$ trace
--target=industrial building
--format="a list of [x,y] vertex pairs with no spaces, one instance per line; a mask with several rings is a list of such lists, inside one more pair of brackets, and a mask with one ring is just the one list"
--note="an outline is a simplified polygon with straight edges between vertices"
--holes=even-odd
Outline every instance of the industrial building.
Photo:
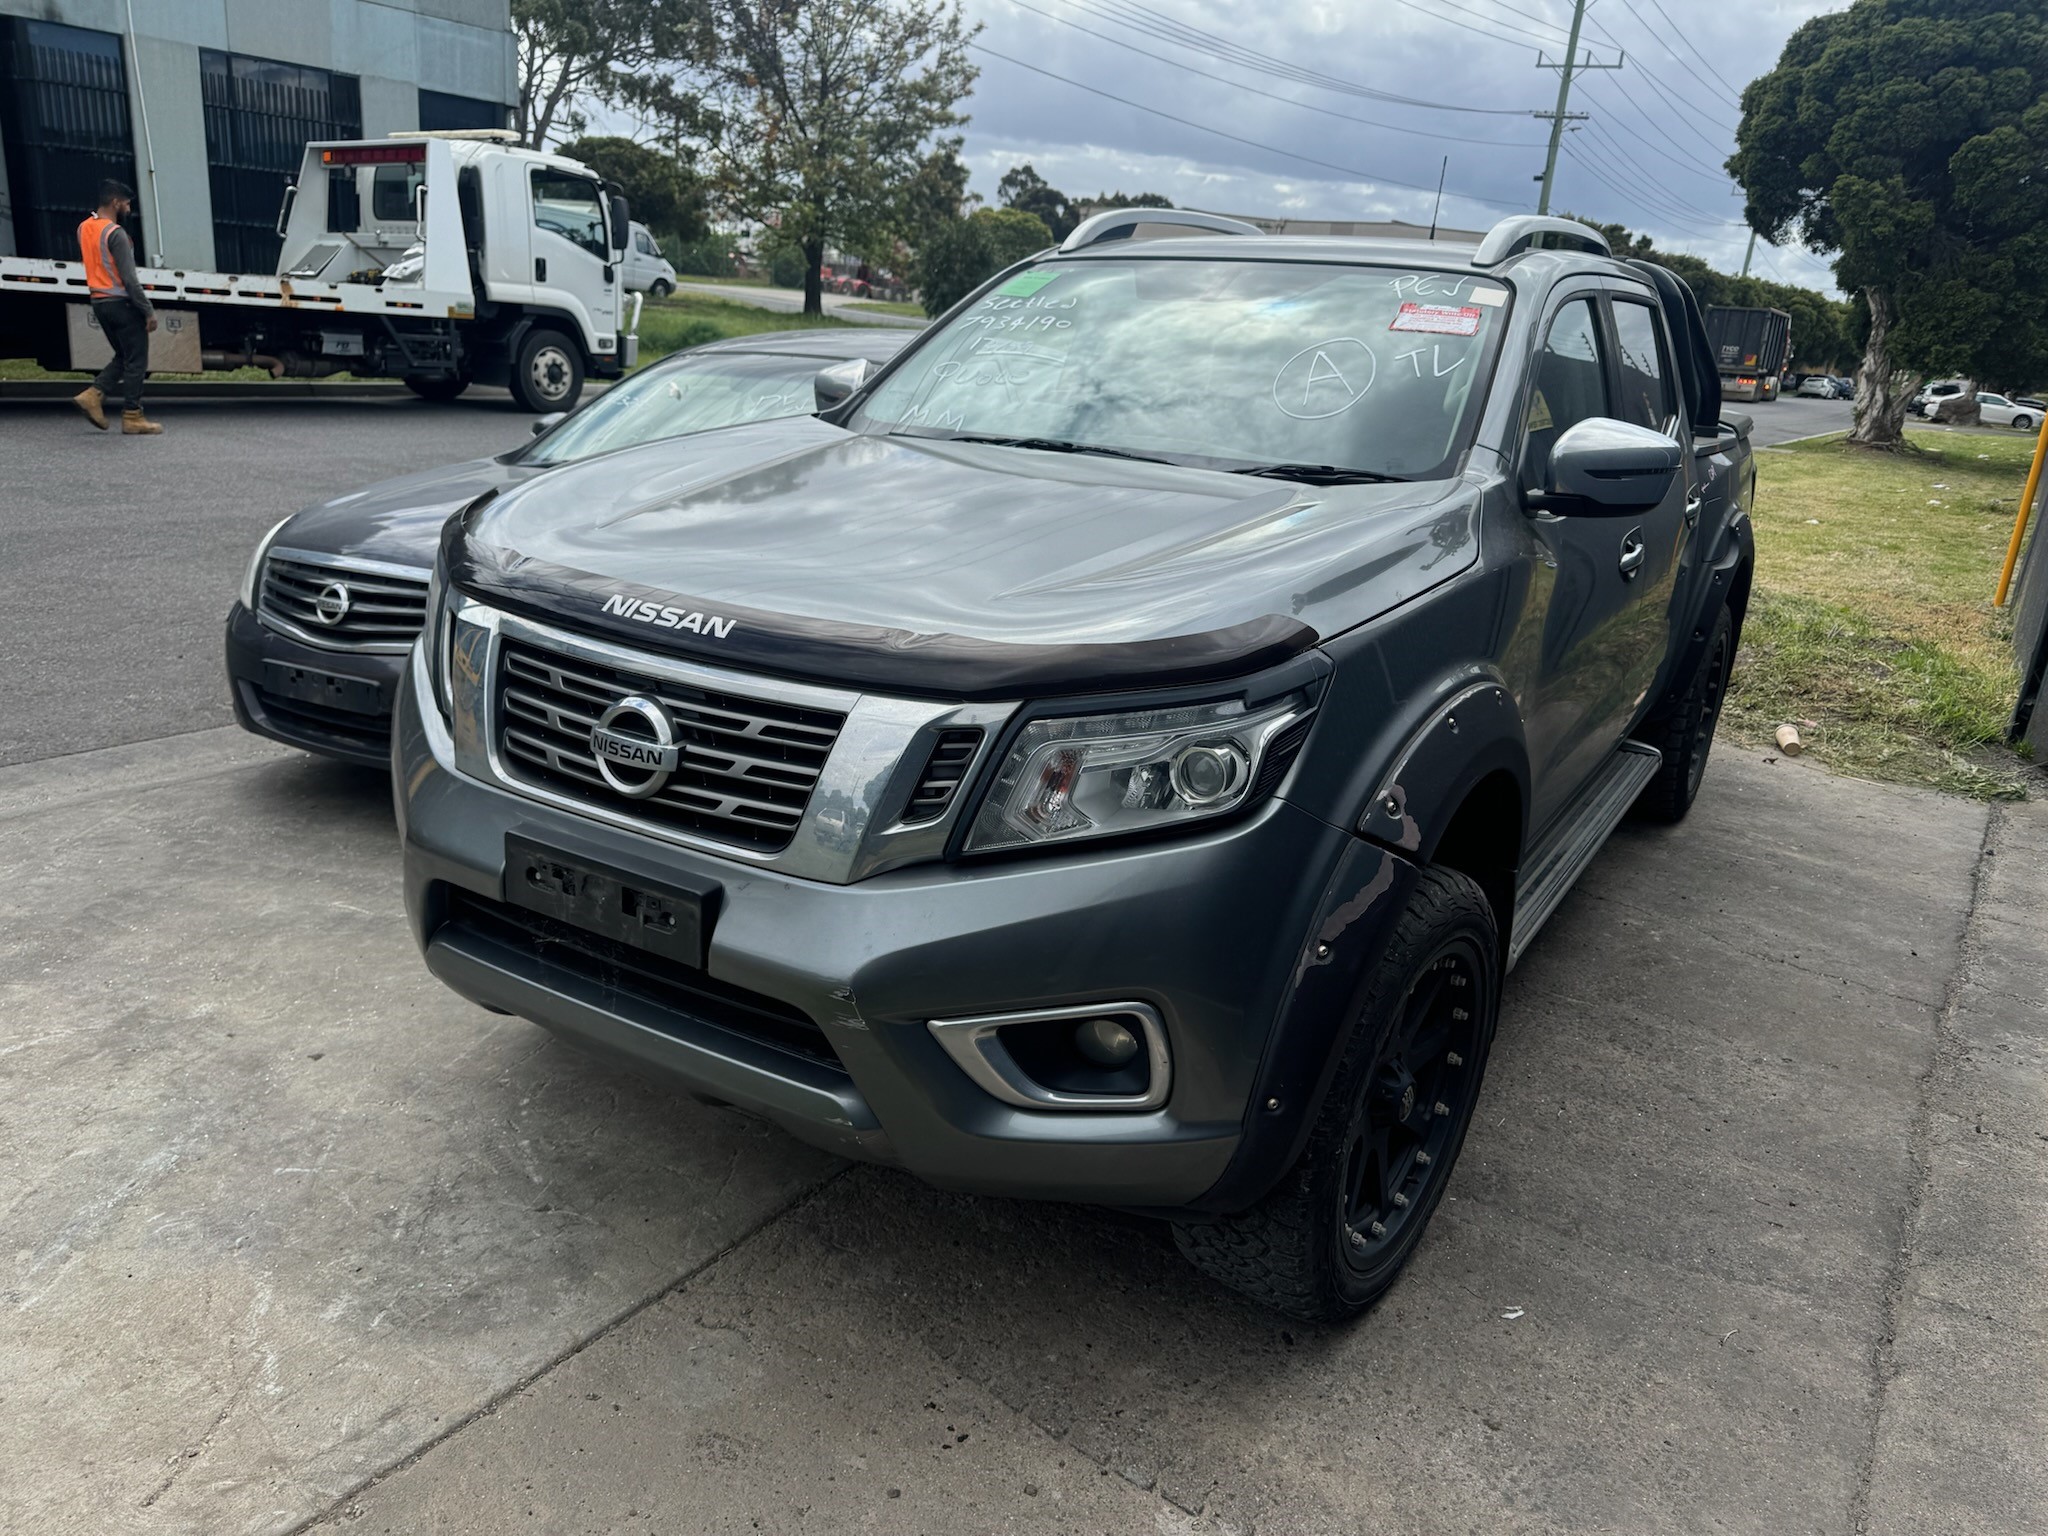
[[135,234],[147,264],[234,272],[274,270],[279,207],[308,139],[381,137],[397,130],[505,127],[518,92],[509,0],[0,0],[0,255],[76,257],[76,226],[90,209],[99,180],[112,176],[137,188]]

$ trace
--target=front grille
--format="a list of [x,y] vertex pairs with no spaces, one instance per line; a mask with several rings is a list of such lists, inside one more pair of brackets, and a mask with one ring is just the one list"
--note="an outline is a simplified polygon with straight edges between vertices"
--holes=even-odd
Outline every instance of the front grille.
[[382,756],[389,754],[391,730],[389,714],[366,715],[326,705],[297,700],[244,681],[244,704],[280,732],[307,742]]
[[[501,646],[496,683],[498,745],[505,768],[513,777],[653,822],[752,850],[778,852],[792,840],[845,718],[842,714],[760,701],[599,664],[508,639]],[[619,794],[604,780],[591,747],[590,734],[605,710],[630,694],[655,700],[673,721],[681,752],[679,765],[658,793],[638,799]]]
[[806,1013],[784,1001],[718,980],[704,972],[528,910],[448,886],[447,924],[509,949],[546,969],[567,973],[686,1021],[706,1025],[844,1070],[821,1028]]
[[950,806],[968,768],[981,745],[984,733],[978,728],[955,728],[941,733],[902,818],[907,823],[929,822],[941,818]]
[[259,604],[263,612],[289,623],[329,644],[355,647],[408,645],[420,632],[424,623],[427,589],[426,572],[417,579],[272,554],[266,561]]

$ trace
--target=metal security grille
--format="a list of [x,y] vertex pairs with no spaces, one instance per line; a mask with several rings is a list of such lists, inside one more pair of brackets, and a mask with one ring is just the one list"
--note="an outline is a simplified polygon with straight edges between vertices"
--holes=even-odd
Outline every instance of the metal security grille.
[[212,203],[216,268],[233,273],[273,273],[281,243],[275,228],[284,190],[298,171],[307,141],[361,137],[360,85],[355,76],[201,48],[199,52]]
[[[119,35],[42,21],[0,17],[0,138],[4,138],[16,253],[24,256],[71,260],[79,259],[78,225],[90,213],[100,181],[111,178],[138,185],[121,40]],[[141,262],[147,249],[139,216],[127,224]]]
[[424,575],[416,580],[385,573],[273,554],[266,560],[259,603],[260,611],[289,623],[323,643],[352,648],[403,649],[419,634],[424,625],[427,585]]
[[[617,669],[507,639],[501,647],[497,683],[497,726],[501,759],[513,777],[644,820],[757,851],[775,852],[789,845],[845,718],[840,714],[756,700]],[[673,722],[682,752],[679,766],[659,792],[637,800],[619,794],[604,781],[591,748],[591,733],[606,709],[631,694],[657,701]]]

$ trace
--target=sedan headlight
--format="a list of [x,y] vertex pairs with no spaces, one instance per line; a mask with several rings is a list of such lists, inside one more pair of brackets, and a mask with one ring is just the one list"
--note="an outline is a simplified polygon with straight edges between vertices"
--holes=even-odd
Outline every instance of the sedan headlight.
[[1282,736],[1284,751],[1298,746],[1302,733],[1289,731],[1313,712],[1308,695],[1298,692],[1251,710],[1239,701],[1033,721],[1020,732],[972,827],[964,850],[974,852],[1147,831],[1229,814],[1278,780],[1264,773]]
[[274,524],[258,542],[244,576],[239,593],[240,603],[251,612],[255,611],[261,586],[263,567],[271,546],[286,523],[290,521],[289,517]]

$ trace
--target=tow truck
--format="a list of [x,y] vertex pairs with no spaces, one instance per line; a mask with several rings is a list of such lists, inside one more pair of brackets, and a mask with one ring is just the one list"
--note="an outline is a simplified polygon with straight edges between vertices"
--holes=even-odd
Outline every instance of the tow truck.
[[[151,356],[155,371],[197,371],[255,366],[277,377],[397,377],[427,400],[452,400],[474,382],[508,387],[521,407],[544,414],[574,407],[587,377],[616,378],[636,363],[641,296],[625,292],[623,267],[631,236],[627,201],[588,167],[563,156],[520,147],[505,130],[398,133],[387,139],[310,142],[279,212],[280,253],[275,273],[249,274],[143,267],[138,274],[162,320]],[[0,356],[28,358],[51,370],[96,367],[107,349],[91,319],[86,273],[79,261],[0,256]]]

